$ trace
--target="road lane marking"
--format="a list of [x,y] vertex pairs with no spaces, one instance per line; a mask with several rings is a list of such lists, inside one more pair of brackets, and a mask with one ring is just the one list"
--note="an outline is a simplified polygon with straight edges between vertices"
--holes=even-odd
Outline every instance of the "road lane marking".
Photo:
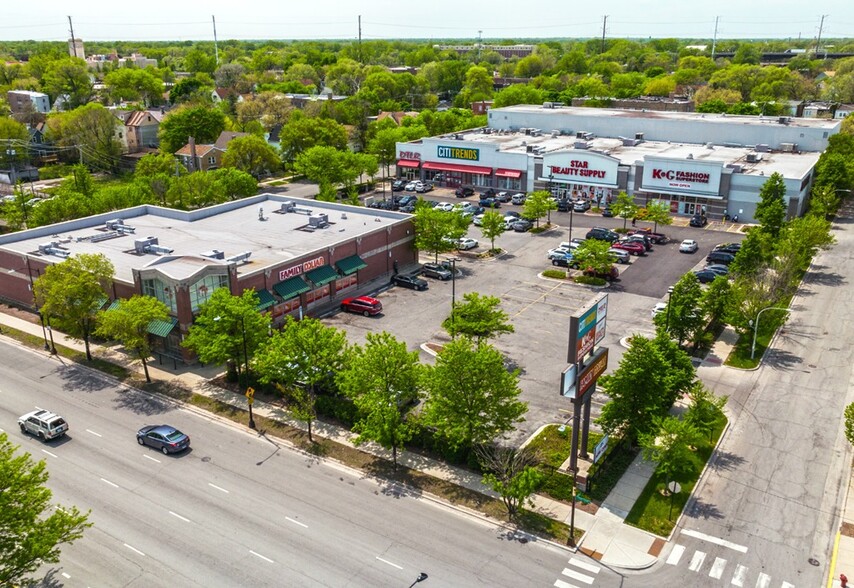
[[157,463],[161,463],[160,460],[157,459],[145,454],[142,454],[144,458],[146,458],[153,461]]
[[738,564],[736,567],[731,583],[733,585],[740,587],[744,586],[744,581],[748,568],[745,566]]
[[573,565],[579,568],[595,574],[598,574],[601,569],[601,567],[591,564],[576,558],[572,558],[569,562],[570,565]]
[[706,553],[699,551],[695,551],[693,556],[689,565],[689,570],[696,572],[702,567],[705,557]]
[[42,449],[43,452],[48,455],[52,457],[57,458],[58,456],[46,450]]
[[576,585],[570,584],[559,579],[555,581],[554,586],[556,588],[578,588]]
[[185,522],[190,522],[190,520],[180,515],[179,515],[172,511],[169,511],[169,514]]
[[755,587],[758,588],[769,588],[771,577],[766,574],[760,573],[757,579]]
[[227,494],[229,491],[225,489],[215,485],[211,483],[208,483],[208,485],[215,489]]
[[592,584],[595,578],[575,571],[568,568],[564,568],[562,574],[574,580],[578,580],[587,584]]
[[120,487],[116,484],[110,481],[103,478],[99,478],[102,479],[100,480],[116,488]]
[[295,524],[305,528],[308,528],[308,525],[305,524],[293,519],[289,517],[285,517],[288,521]]
[[719,557],[716,557],[709,572],[709,576],[716,579],[720,579],[722,575],[726,565],[727,560]]
[[732,542],[696,531],[688,530],[683,530],[682,534],[699,539],[725,547],[729,548],[742,553],[746,553],[749,549],[745,546],[739,545]]
[[682,545],[676,544],[665,562],[670,565],[678,565],[681,558],[685,551],[686,547]]
[[70,575],[64,572],[61,575],[67,579],[70,579],[71,577]]
[[122,544],[129,549],[144,557],[145,555],[144,553],[137,549],[126,543]]
[[93,435],[98,437],[102,437],[102,435],[96,432],[89,429],[85,429],[85,431]]
[[275,563],[273,560],[266,557],[252,550],[249,550],[249,552],[257,557],[266,561],[270,563]]
[[792,584],[788,582],[784,581],[781,586],[781,588],[794,588],[796,587]]
[[376,559],[380,561],[398,569],[400,570],[404,569],[402,567],[378,556],[376,556]]

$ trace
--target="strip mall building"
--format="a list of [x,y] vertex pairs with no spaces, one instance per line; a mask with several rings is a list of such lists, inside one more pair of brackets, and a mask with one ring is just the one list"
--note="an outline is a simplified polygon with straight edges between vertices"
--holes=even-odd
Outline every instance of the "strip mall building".
[[191,358],[180,345],[200,307],[217,288],[228,288],[233,295],[241,295],[245,289],[256,290],[260,302],[257,310],[270,313],[276,326],[282,323],[287,315],[311,315],[337,305],[342,298],[361,292],[392,274],[396,262],[401,266],[416,262],[412,215],[327,202],[265,194],[189,212],[146,205],[0,236],[0,299],[23,307],[36,308],[31,286],[48,266],[80,253],[105,255],[115,268],[114,279],[104,299],[104,308],[113,300],[139,294],[152,295],[170,309],[170,320],[148,326],[159,352],[176,357]]
[[613,200],[619,192],[627,192],[640,206],[654,200],[667,202],[675,215],[689,215],[703,211],[711,218],[720,219],[724,214],[737,215],[745,222],[752,222],[762,185],[772,173],[780,173],[784,179],[789,217],[801,215],[806,209],[816,163],[830,136],[840,131],[841,121],[782,117],[764,117],[564,107],[547,102],[543,106],[521,105],[489,110],[488,127],[397,144],[397,174],[404,178],[434,181],[438,185],[528,192],[545,188],[562,197],[589,197],[602,203]]

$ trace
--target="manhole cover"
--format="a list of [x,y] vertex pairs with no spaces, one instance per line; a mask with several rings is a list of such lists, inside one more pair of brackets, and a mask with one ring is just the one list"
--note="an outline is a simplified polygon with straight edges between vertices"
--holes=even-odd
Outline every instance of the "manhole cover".
[[818,560],[814,558],[809,558],[808,561],[811,565],[816,566],[816,567],[820,565]]

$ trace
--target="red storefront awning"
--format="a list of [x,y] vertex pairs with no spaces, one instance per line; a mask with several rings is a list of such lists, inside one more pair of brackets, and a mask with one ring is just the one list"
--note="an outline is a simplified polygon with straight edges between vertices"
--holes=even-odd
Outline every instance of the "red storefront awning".
[[397,167],[405,167],[416,168],[420,166],[420,161],[416,160],[401,159],[397,161]]
[[518,170],[507,169],[503,168],[497,168],[495,175],[498,177],[517,178],[521,177],[522,172]]
[[493,172],[491,167],[486,167],[466,165],[439,163],[435,162],[428,162],[423,164],[422,168],[431,170],[450,171],[483,175],[489,175]]

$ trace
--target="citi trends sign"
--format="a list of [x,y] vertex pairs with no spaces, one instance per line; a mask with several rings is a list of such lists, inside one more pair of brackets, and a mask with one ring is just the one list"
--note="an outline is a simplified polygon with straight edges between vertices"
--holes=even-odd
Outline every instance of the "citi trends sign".
[[565,182],[576,184],[588,184],[616,186],[619,161],[607,155],[589,152],[585,153],[576,151],[564,151],[545,155],[543,159],[543,175],[546,179],[551,178],[552,181]]
[[318,257],[307,261],[303,263],[295,265],[279,271],[279,281],[283,281],[289,278],[301,275],[319,267],[325,265],[325,259],[322,257]]
[[447,159],[454,159],[472,161],[479,161],[479,149],[458,147],[445,146],[437,146],[437,154],[438,158]]
[[680,160],[652,157],[647,156],[644,161],[642,188],[649,191],[662,190],[713,195],[718,194],[723,163],[710,161]]

